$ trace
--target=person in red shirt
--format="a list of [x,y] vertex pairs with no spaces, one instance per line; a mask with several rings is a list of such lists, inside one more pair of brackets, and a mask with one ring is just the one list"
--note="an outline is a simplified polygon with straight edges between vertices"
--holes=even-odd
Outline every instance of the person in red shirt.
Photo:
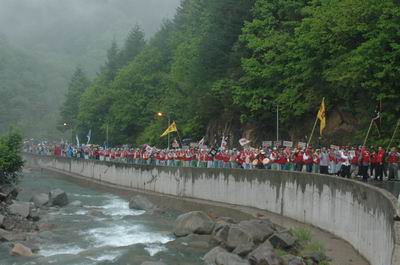
[[300,148],[299,146],[294,153],[294,156],[293,161],[295,165],[295,170],[300,172],[302,171],[303,163],[303,153]]
[[375,176],[376,180],[383,181],[383,168],[384,162],[385,150],[381,147],[379,147],[375,157]]
[[391,151],[388,156],[389,174],[389,180],[399,180],[398,177],[399,162],[400,154],[396,149],[394,146],[391,150]]
[[367,182],[369,177],[368,173],[368,169],[369,165],[371,159],[369,150],[364,146],[363,145],[361,152],[361,167],[362,171],[363,181]]

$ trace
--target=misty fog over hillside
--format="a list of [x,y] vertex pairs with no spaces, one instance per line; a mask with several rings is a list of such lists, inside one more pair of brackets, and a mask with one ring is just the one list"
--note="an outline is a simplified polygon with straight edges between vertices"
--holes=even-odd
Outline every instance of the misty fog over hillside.
[[144,31],[148,40],[162,25],[165,20],[173,18],[180,0],[6,0],[0,0],[0,94],[3,102],[0,108],[0,132],[6,131],[10,125],[16,125],[26,136],[37,137],[46,137],[60,134],[56,129],[59,116],[59,108],[65,96],[70,78],[75,69],[78,65],[83,69],[90,79],[94,78],[106,60],[107,52],[114,39],[120,47],[134,25],[139,25]]

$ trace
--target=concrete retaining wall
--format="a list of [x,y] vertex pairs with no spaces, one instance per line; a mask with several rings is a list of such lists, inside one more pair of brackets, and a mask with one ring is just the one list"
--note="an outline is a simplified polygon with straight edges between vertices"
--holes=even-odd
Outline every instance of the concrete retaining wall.
[[188,168],[178,168],[147,166],[138,166],[105,162],[25,155],[27,165],[34,165],[59,170],[97,180],[126,187],[165,194],[220,202],[237,205],[248,206],[270,211],[303,222],[308,223],[330,232],[347,241],[374,265],[400,265],[400,224],[399,220],[400,212],[395,198],[388,192],[359,182],[333,177],[310,174],[280,171],[252,170],[253,171]]

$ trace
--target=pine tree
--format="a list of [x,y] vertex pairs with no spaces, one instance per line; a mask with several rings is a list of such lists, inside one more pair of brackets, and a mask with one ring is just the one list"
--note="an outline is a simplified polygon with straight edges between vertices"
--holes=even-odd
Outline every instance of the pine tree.
[[75,128],[77,116],[79,112],[79,102],[81,97],[85,90],[89,87],[90,83],[84,72],[81,67],[78,66],[73,74],[69,84],[65,102],[64,103],[61,108],[61,116],[62,120],[59,124],[66,124],[70,128]]
[[123,66],[127,64],[133,60],[144,48],[146,44],[145,40],[145,36],[144,32],[138,24],[136,24],[131,30],[126,39],[125,44],[123,49],[120,53],[120,60],[121,66]]

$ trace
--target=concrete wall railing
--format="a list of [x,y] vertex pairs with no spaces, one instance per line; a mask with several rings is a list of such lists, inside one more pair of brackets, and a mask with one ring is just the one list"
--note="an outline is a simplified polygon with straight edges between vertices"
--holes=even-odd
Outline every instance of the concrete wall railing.
[[313,225],[329,232],[347,241],[373,265],[400,265],[400,211],[396,198],[386,191],[355,181],[335,177],[284,171],[252,170],[216,169],[159,167],[153,166],[142,166],[87,160],[76,160],[63,158],[47,157],[25,154],[27,165],[36,166],[53,169],[99,181],[130,188],[182,197],[193,198],[258,208]]

